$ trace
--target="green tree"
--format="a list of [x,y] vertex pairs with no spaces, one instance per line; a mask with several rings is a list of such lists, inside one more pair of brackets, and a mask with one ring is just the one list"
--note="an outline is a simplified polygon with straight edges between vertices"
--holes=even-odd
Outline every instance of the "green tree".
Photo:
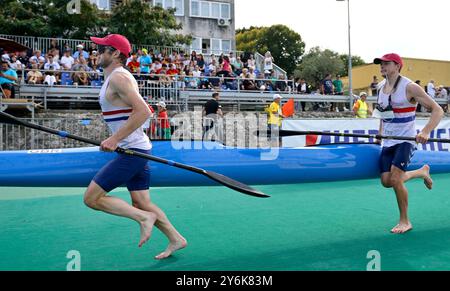
[[247,29],[238,30],[236,35],[237,49],[240,50],[254,52],[258,52],[263,55],[269,50],[274,58],[275,63],[283,69],[287,71],[288,75],[291,75],[300,63],[305,48],[305,44],[299,34],[284,25],[274,25],[270,27],[251,27]]
[[[338,57],[340,57],[344,64],[345,64],[344,69],[337,73],[340,74],[342,76],[348,76],[348,54],[342,54]],[[364,65],[366,64],[364,60],[361,57],[357,56],[352,56],[352,67],[356,67],[359,66]]]
[[24,0],[20,1],[12,0],[3,0],[3,4],[0,8],[0,31],[5,34],[24,35],[47,37],[78,38],[86,38],[99,32],[104,24],[104,14],[99,11],[96,6],[91,4],[88,0],[80,0],[81,13],[68,14],[67,9],[68,0]]
[[301,63],[298,67],[294,74],[295,77],[300,77],[305,78],[306,81],[317,88],[317,87],[324,78],[327,73],[333,74],[333,75],[337,74],[344,69],[344,64],[338,53],[332,51],[327,49],[322,50],[318,47],[313,47],[308,53],[303,56]]
[[164,9],[158,5],[157,6],[149,5],[147,2],[139,0],[132,0],[123,2],[113,8],[108,28],[109,33],[117,33],[125,35],[133,43],[137,45],[147,44],[158,45],[173,46],[179,44],[190,44],[192,37],[174,33],[174,31],[181,30],[183,26],[177,22],[174,13],[175,9]]
[[22,0],[24,1],[8,0],[3,0],[0,6],[0,31],[4,34],[24,35],[43,36],[49,36],[49,28],[47,24],[47,18],[45,8],[42,1]]

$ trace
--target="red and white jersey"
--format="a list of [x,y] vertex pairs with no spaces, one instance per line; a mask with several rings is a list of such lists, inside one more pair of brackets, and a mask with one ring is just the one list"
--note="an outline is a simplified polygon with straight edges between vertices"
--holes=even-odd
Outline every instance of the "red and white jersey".
[[[409,79],[402,76],[396,90],[391,96],[391,105],[393,109],[395,118],[389,122],[383,121],[383,135],[390,136],[415,137],[417,134],[415,121],[416,119],[416,112],[417,104],[410,103],[407,99],[407,87],[410,83],[414,83]],[[383,92],[386,83],[386,79],[380,83],[379,98],[378,102],[384,109],[389,105],[389,98],[390,94]],[[406,141],[388,140],[383,140],[383,147],[391,147]],[[415,144],[414,140],[408,143]]]
[[[114,134],[122,128],[125,124],[133,111],[131,107],[117,107],[110,104],[106,98],[106,94],[110,79],[112,75],[119,72],[127,74],[132,82],[136,82],[134,78],[131,73],[122,67],[118,67],[120,68],[115,69],[105,81],[102,87],[100,92],[99,101],[102,111],[103,117],[108,126],[112,132]],[[143,126],[141,126],[119,143],[119,147],[127,149],[133,148],[138,149],[146,150],[150,150],[152,146],[148,137],[144,132]]]

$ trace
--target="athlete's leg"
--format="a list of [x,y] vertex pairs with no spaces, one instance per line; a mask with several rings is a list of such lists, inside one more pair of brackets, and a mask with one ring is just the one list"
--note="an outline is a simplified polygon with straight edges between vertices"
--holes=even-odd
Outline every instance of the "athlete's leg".
[[155,213],[157,217],[157,220],[155,224],[167,237],[169,240],[169,244],[166,250],[154,258],[159,259],[164,259],[170,256],[175,252],[187,246],[187,242],[185,238],[179,233],[171,223],[167,217],[167,216],[156,204],[152,203],[148,189],[143,191],[135,191],[131,192],[132,202],[133,200],[133,206],[148,212]]

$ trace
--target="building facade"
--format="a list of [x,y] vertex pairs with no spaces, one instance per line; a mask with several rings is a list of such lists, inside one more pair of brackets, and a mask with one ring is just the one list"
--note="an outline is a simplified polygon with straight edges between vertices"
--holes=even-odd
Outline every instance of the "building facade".
[[[175,15],[177,19],[183,26],[182,34],[187,35],[191,35],[193,38],[191,49],[204,54],[212,54],[228,53],[236,50],[235,33],[235,0],[146,0],[153,5],[159,5],[166,9],[171,8],[176,8]],[[119,0],[90,0],[92,3],[97,5],[100,9],[109,10],[118,3],[123,2]]]

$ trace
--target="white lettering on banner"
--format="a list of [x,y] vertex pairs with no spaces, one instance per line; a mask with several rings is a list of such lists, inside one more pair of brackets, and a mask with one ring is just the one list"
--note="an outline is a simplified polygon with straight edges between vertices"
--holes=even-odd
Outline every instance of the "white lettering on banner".
[[[302,120],[283,120],[283,130],[308,131],[317,131],[328,132],[377,135],[379,127],[379,120],[375,119],[339,119],[317,120],[306,119]],[[300,136],[296,137],[283,137],[283,147],[303,147],[309,145],[331,144],[338,143],[351,143],[374,142],[373,139],[343,137],[323,136]],[[450,119],[444,119],[434,131],[430,134],[430,138],[446,139],[450,139]],[[450,151],[450,145],[441,143],[429,143],[425,145],[418,145],[418,150],[437,151]],[[428,119],[416,119],[417,134],[428,124]]]

